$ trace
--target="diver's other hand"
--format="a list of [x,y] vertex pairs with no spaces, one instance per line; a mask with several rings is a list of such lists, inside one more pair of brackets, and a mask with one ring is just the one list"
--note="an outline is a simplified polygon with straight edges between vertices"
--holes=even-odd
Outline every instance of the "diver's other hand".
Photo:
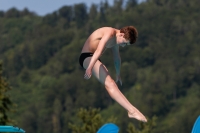
[[88,68],[89,69],[86,69],[84,77],[85,79],[89,79],[90,78],[92,74],[92,70]]
[[122,86],[122,82],[121,77],[120,75],[116,75],[116,84],[119,80],[121,86]]

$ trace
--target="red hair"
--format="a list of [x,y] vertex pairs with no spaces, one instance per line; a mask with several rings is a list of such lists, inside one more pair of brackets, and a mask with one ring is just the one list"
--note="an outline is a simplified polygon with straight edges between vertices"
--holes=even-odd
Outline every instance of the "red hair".
[[135,43],[138,37],[138,33],[136,28],[133,26],[127,26],[125,27],[124,27],[120,29],[120,33],[124,33],[124,37],[125,39],[130,41],[130,45],[131,44]]

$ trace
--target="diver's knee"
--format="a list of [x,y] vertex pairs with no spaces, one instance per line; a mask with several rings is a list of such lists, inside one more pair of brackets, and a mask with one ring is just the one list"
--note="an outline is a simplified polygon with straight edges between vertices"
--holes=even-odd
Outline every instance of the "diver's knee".
[[115,89],[116,85],[115,81],[111,78],[110,77],[106,80],[105,85],[106,89],[111,93],[113,93]]

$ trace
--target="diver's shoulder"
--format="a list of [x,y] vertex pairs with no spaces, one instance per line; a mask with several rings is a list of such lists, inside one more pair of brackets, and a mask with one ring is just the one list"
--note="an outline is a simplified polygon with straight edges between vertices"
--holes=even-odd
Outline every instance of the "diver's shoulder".
[[112,34],[116,32],[116,29],[112,27],[102,27],[101,30],[103,32],[109,34],[109,33]]

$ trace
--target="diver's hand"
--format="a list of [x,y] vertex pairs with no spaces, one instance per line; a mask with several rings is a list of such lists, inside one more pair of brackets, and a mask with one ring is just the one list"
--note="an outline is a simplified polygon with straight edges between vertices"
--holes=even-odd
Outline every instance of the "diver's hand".
[[122,82],[121,77],[120,75],[116,75],[116,84],[119,80],[121,86],[122,86]]
[[91,77],[92,73],[92,69],[87,68],[85,72],[84,78],[87,79],[89,79]]

